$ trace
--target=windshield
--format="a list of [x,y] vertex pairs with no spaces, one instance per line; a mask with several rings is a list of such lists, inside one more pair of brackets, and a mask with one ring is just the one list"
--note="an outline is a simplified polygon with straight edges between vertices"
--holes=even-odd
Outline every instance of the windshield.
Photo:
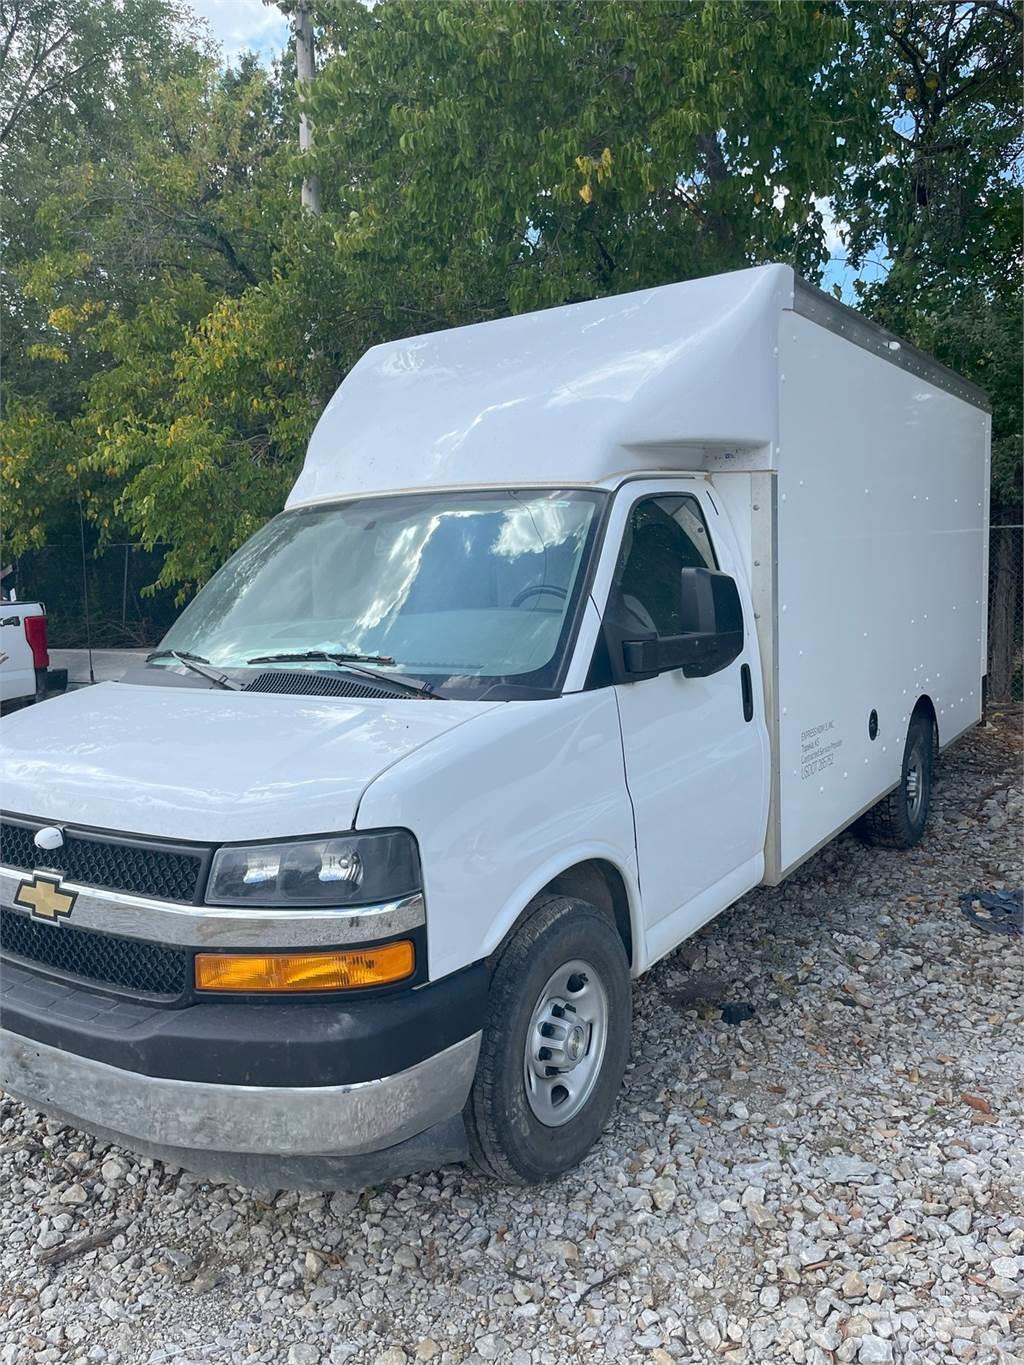
[[[410,675],[449,695],[475,695],[496,684],[545,689],[553,688],[570,634],[605,493],[588,491],[499,490],[425,493],[368,498],[283,512],[247,542],[210,580],[164,638],[161,649],[188,653],[220,668],[269,666],[249,662],[262,656],[320,651],[371,659],[373,668],[394,676]],[[332,669],[327,661],[282,661],[272,666]]]

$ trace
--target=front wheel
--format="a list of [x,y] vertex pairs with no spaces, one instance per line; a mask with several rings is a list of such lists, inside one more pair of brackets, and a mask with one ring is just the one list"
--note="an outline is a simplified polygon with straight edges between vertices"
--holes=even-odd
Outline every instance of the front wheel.
[[908,849],[916,845],[924,833],[930,804],[934,762],[934,724],[930,716],[918,712],[912,718],[906,741],[899,785],[862,817],[857,826],[857,832],[868,842],[877,846],[899,849]]
[[512,1183],[538,1183],[553,1180],[577,1164],[599,1138],[615,1104],[628,1057],[631,1020],[631,986],[628,960],[612,920],[588,903],[566,896],[545,897],[503,950],[495,968],[477,1075],[464,1113],[474,1162],[486,1173]]

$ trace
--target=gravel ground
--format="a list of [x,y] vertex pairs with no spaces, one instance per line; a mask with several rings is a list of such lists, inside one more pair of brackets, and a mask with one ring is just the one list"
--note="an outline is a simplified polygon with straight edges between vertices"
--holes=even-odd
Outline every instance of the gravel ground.
[[[612,1127],[579,1172],[545,1189],[502,1189],[454,1168],[358,1195],[301,1195],[215,1186],[45,1122],[0,1096],[0,1363],[55,1361],[148,1365],[270,1361],[290,1365],[392,1365],[433,1359],[440,1365],[677,1362],[1012,1362],[1024,1359],[1024,1143],[1021,1138],[1024,953],[1021,940],[984,935],[958,913],[958,891],[1016,884],[1021,876],[1022,797],[1017,723],[1004,720],[966,738],[942,761],[928,839],[910,854],[871,851],[843,836],[779,889],[754,892],[657,967],[637,987],[633,1062]],[[118,1224],[108,1245],[47,1266],[41,1257]],[[752,1005],[753,1017],[731,1026],[721,1018],[721,1004]]]

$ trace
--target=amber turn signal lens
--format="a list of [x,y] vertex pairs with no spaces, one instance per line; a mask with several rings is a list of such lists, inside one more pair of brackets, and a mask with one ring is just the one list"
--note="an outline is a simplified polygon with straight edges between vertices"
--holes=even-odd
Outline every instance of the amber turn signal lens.
[[228,992],[277,993],[316,991],[335,991],[376,986],[399,981],[413,974],[415,963],[414,944],[410,941],[398,941],[380,947],[355,950],[282,954],[197,954],[195,961],[195,983],[198,990]]

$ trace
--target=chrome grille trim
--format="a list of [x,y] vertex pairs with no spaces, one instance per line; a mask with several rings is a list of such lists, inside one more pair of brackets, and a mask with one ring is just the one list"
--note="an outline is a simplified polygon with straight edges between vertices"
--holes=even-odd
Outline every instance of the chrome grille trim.
[[[424,898],[420,893],[382,904],[344,909],[301,909],[290,910],[186,905],[99,889],[68,881],[62,884],[77,894],[72,920],[75,927],[175,946],[203,948],[218,947],[257,948],[315,948],[374,942],[425,924]],[[0,866],[0,905],[26,913],[13,902],[18,886],[30,873]]]

